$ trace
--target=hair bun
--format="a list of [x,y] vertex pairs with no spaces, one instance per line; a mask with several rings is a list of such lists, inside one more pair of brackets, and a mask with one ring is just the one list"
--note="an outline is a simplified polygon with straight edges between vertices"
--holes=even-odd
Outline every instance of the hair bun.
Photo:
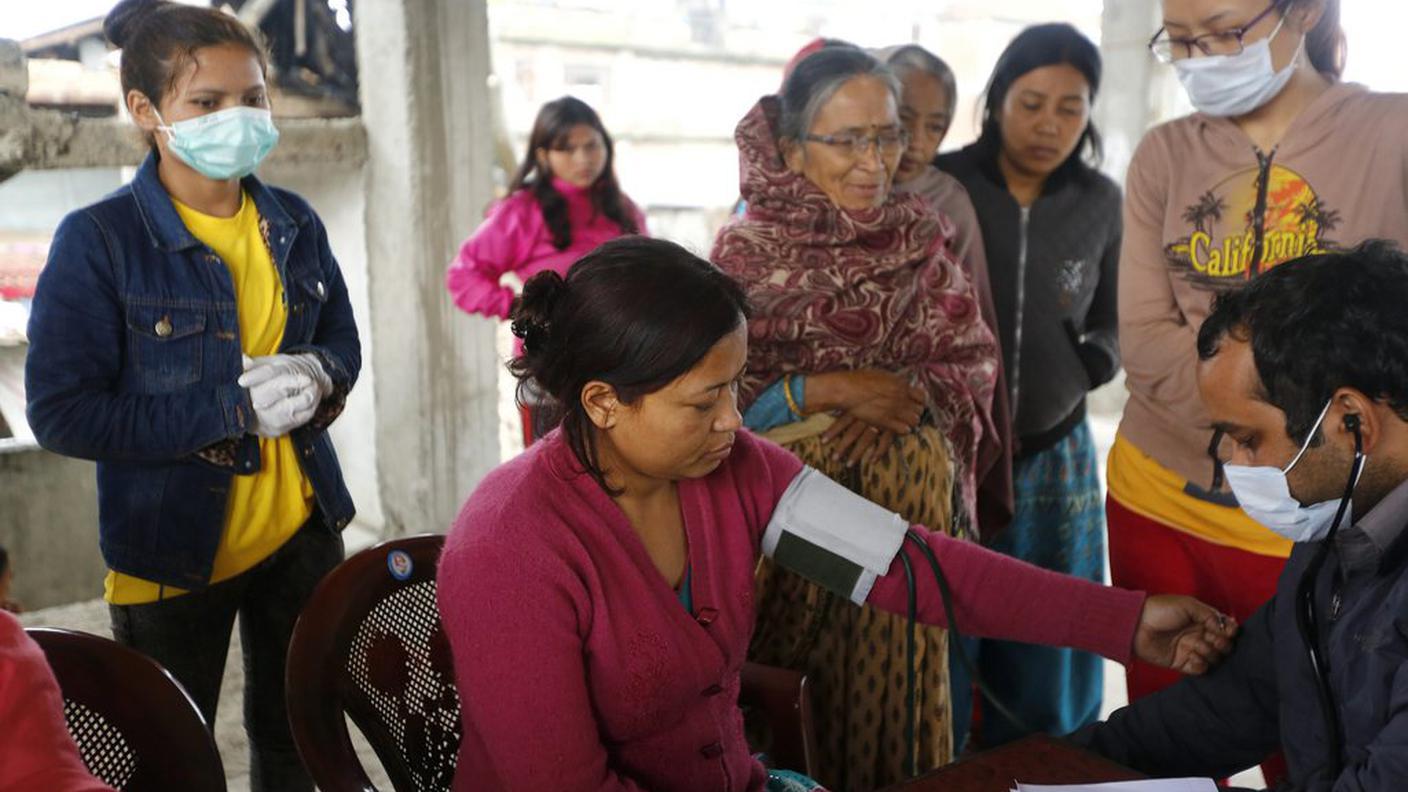
[[522,296],[515,302],[511,312],[511,329],[514,335],[523,340],[525,352],[533,353],[541,351],[551,337],[553,311],[568,287],[565,281],[557,272],[546,270],[531,277],[524,285]]
[[106,39],[115,47],[120,49],[127,45],[152,11],[169,4],[168,0],[122,0],[106,16],[103,23],[103,32]]

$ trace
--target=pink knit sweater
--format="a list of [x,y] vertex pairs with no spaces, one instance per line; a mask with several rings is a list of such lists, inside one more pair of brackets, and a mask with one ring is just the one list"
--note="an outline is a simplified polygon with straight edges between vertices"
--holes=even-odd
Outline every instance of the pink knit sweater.
[[[743,431],[729,458],[706,478],[678,483],[690,558],[695,612],[686,612],[619,508],[577,465],[559,431],[488,475],[465,504],[450,534],[440,563],[438,599],[455,662],[464,729],[455,790],[656,790],[753,792],[764,786],[765,772],[748,751],[737,704],[739,677],[754,623],[753,579],[761,538],[775,505],[803,465],[787,451]],[[969,544],[925,532],[952,586],[959,627],[968,634],[1076,647],[1126,661],[1144,596],[1055,574]],[[945,624],[940,595],[921,555],[907,547],[919,581],[918,610],[922,622]],[[906,610],[906,578],[898,559],[872,590],[869,604],[899,613]]]
[[[565,250],[556,249],[537,200],[530,190],[524,189],[515,192],[493,207],[486,219],[464,243],[447,271],[446,286],[457,306],[465,311],[503,319],[507,318],[514,291],[501,283],[503,276],[511,271],[522,281],[548,268],[564,275],[575,261],[601,244],[622,235],[622,229],[613,221],[596,211],[587,190],[555,178],[552,183],[567,201],[571,241]],[[624,205],[642,235],[647,233],[645,218],[634,204],[623,196]]]

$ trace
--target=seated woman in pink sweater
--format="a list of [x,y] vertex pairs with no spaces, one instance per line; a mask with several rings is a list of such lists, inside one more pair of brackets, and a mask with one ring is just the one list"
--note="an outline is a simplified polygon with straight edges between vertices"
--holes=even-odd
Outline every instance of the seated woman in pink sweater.
[[464,730],[455,782],[456,790],[764,790],[778,787],[746,745],[736,696],[754,619],[752,573],[762,552],[854,600],[906,614],[910,574],[915,581],[915,617],[925,623],[948,625],[942,596],[923,549],[933,552],[950,585],[954,620],[968,634],[1080,648],[1123,662],[1134,657],[1198,673],[1230,647],[1231,626],[1215,611],[1187,597],[1153,597],[1062,576],[916,526],[910,539],[904,522],[807,469],[791,454],[742,430],[736,391],[748,352],[744,292],[722,272],[673,243],[631,237],[607,243],[578,262],[566,278],[546,273],[530,280],[512,319],[525,351],[509,365],[517,376],[558,400],[562,427],[486,477],[464,506],[449,536],[440,563],[438,600],[455,661]]

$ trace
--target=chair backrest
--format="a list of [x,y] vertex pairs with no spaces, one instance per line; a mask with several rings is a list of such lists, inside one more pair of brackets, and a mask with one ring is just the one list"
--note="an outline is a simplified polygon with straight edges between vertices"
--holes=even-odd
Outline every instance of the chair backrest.
[[[384,542],[350,557],[324,578],[300,614],[290,645],[287,667],[287,700],[291,726],[298,749],[316,784],[326,792],[371,791],[376,789],[358,760],[344,718],[345,712],[366,736],[396,789],[405,792],[448,790],[452,784],[462,729],[450,649],[441,624],[436,599],[436,576],[443,535],[422,535]],[[795,671],[749,663],[742,670],[740,705],[756,708],[766,722],[770,736],[765,749],[778,767],[812,773],[818,753],[807,678]]]
[[444,536],[422,535],[382,542],[347,559],[323,579],[301,612],[290,643],[287,667],[287,705],[296,745],[316,784],[327,792],[375,789],[356,756],[344,718],[345,712],[371,743],[395,789],[405,792],[426,792],[450,789],[462,731],[450,649],[440,622],[436,599],[436,570]]
[[809,682],[804,674],[788,669],[748,662],[741,668],[739,706],[746,711],[754,708],[766,722],[766,743],[753,746],[764,751],[775,767],[811,775],[816,772],[819,750],[814,723]]
[[67,726],[90,773],[121,792],[145,792],[149,790],[226,790],[224,770],[211,729],[187,692],[164,667],[137,651],[109,639],[77,631],[49,628],[30,628],[25,631],[41,647],[61,689]]

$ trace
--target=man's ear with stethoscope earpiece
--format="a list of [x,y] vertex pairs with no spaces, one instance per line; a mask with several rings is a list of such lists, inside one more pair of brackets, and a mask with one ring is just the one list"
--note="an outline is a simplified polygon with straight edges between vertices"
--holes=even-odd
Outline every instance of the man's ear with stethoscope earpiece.
[[1382,429],[1380,416],[1375,411],[1376,402],[1360,390],[1347,386],[1337,389],[1331,401],[1342,413],[1340,424],[1346,433],[1350,434],[1355,442],[1356,450],[1366,454],[1373,450],[1373,446],[1381,439],[1380,434]]

